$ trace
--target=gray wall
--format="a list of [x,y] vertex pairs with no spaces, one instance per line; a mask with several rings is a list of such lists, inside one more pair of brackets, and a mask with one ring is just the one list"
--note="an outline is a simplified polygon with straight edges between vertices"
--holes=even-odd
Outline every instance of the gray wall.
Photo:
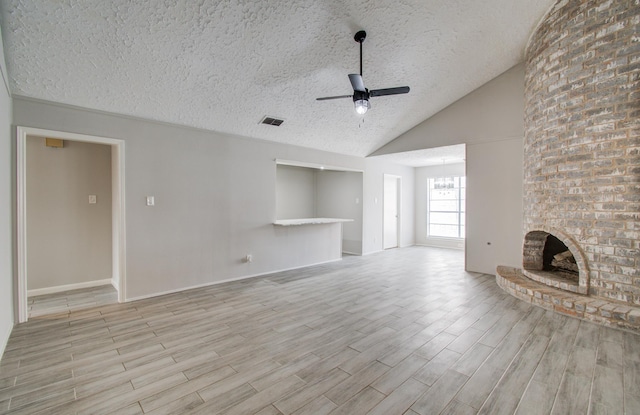
[[[111,146],[66,140],[63,148],[46,147],[44,137],[28,137],[26,143],[27,189],[27,248],[28,290],[40,289],[110,279],[112,274],[111,253]],[[89,194],[97,196],[97,203],[89,204],[88,198]]]
[[2,38],[0,33],[0,71],[1,75],[0,86],[0,357],[13,327],[14,315],[13,255],[12,236],[13,238],[12,211],[13,207],[12,186],[15,168],[12,156],[11,124],[12,116],[12,103],[7,82],[8,79],[2,46]]
[[523,175],[522,171],[523,161],[523,139],[513,139],[467,146],[467,215],[466,266],[468,270],[491,274],[495,273],[497,265],[505,265],[515,267],[522,267],[523,223]]
[[344,172],[324,170],[317,172],[317,193],[316,200],[318,217],[353,219],[353,222],[343,223],[343,230],[342,251],[357,254],[362,254],[362,210],[363,174],[356,172]]
[[376,155],[396,153],[428,148],[432,148],[457,144],[491,142],[504,139],[523,138],[524,134],[524,63],[515,66],[398,137],[372,154]]
[[[18,125],[121,139],[125,139],[126,237],[126,297],[131,299],[239,278],[339,259],[340,254],[328,239],[335,239],[334,226],[303,226],[284,228],[271,225],[276,218],[276,159],[296,160],[309,163],[326,164],[364,171],[364,212],[363,227],[373,234],[364,244],[364,254],[382,249],[381,238],[372,237],[382,231],[381,204],[374,204],[374,195],[381,201],[383,173],[398,174],[413,188],[413,169],[384,162],[373,162],[359,158],[177,126],[14,97],[14,124]],[[413,207],[402,236],[404,245],[413,244]],[[413,190],[404,192],[403,206],[413,206]],[[145,206],[146,195],[155,195],[156,207]],[[244,263],[241,259],[248,253],[253,254],[253,263]]]
[[277,178],[276,183],[276,219],[292,219],[311,218],[318,217],[316,201],[317,193],[316,174],[316,170],[311,168],[283,165],[278,165],[276,169],[276,174]]

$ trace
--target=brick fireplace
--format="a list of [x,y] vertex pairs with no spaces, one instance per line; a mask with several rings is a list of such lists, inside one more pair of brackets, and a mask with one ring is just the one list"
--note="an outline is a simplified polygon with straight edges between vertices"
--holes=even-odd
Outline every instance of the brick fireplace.
[[[524,217],[523,270],[499,266],[497,281],[506,290],[528,301],[556,311],[605,324],[640,331],[640,34],[640,6],[637,0],[559,0],[536,29],[526,50],[524,166]],[[566,269],[548,265],[556,255],[556,265],[563,259],[568,265]],[[548,242],[556,248],[544,251]],[[566,254],[550,253],[562,249]]]

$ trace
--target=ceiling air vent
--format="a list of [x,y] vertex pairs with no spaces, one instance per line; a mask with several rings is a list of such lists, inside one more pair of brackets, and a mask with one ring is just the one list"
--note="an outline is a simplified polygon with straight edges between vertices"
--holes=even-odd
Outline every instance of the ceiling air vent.
[[262,119],[261,124],[265,124],[275,126],[280,126],[284,121],[285,120],[275,118],[273,117],[266,116]]

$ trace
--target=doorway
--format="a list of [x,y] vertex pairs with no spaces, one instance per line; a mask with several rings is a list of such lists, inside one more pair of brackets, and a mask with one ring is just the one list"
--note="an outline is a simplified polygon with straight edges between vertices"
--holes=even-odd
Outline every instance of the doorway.
[[399,246],[400,230],[400,207],[401,177],[396,175],[384,174],[383,199],[383,249],[397,248]]
[[103,144],[111,147],[111,241],[112,253],[111,282],[118,292],[118,302],[124,302],[126,297],[125,290],[125,257],[124,252],[125,242],[124,209],[124,141],[116,139],[25,127],[17,127],[17,261],[18,265],[17,280],[17,294],[18,322],[26,322],[29,317],[28,309],[29,305],[28,301],[27,232],[27,136],[34,136],[75,142]]

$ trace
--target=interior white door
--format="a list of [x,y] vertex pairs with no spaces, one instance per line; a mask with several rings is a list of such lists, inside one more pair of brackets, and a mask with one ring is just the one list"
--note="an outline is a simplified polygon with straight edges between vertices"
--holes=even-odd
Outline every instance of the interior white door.
[[398,248],[399,218],[399,211],[398,207],[399,203],[399,182],[400,178],[396,176],[384,175],[383,202],[383,249]]

